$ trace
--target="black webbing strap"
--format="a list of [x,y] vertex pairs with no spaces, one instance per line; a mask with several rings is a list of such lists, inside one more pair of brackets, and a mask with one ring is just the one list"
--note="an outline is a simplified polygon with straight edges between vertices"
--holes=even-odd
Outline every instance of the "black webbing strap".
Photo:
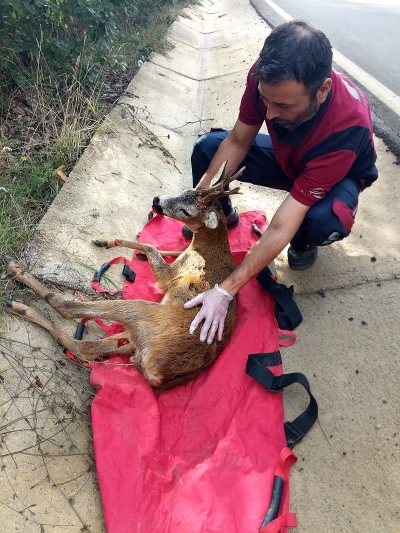
[[309,383],[305,375],[301,373],[282,374],[281,376],[276,376],[266,367],[280,364],[281,360],[280,351],[276,352],[252,354],[248,356],[246,367],[246,373],[264,386],[271,392],[277,392],[294,383],[298,383],[302,385],[308,393],[310,400],[308,407],[293,421],[284,423],[287,445],[289,448],[293,448],[304,436],[316,421],[318,417],[318,405],[310,389]]
[[257,275],[256,279],[260,284],[275,300],[275,315],[280,329],[293,331],[303,320],[301,313],[296,303],[293,298],[294,290],[293,286],[288,287],[275,281],[272,277],[269,269],[264,269]]

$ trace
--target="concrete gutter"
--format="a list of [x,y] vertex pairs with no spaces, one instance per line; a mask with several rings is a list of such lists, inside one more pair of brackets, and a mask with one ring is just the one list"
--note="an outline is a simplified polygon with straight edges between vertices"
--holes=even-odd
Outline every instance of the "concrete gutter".
[[[279,281],[295,287],[295,295],[305,320],[298,329],[298,343],[282,350],[285,370],[305,372],[320,406],[320,421],[296,449],[300,461],[292,469],[292,510],[298,513],[299,532],[397,532],[399,528],[399,386],[398,333],[400,256],[398,211],[400,188],[400,168],[395,165],[395,157],[381,139],[376,139],[380,177],[376,184],[361,195],[359,212],[352,235],[344,241],[322,249],[316,265],[302,273],[290,271],[284,252],[275,260]],[[196,135],[213,127],[231,128],[235,123],[248,69],[256,59],[270,28],[247,0],[204,0],[201,6],[192,6],[172,25],[169,38],[175,46],[166,56],[157,55],[143,66],[92,141],[38,228],[38,234],[25,250],[24,259],[32,273],[58,285],[88,292],[93,271],[106,260],[116,255],[115,251],[100,250],[89,244],[94,237],[109,236],[132,239],[145,223],[154,195],[175,194],[190,186],[190,153]],[[237,202],[238,211],[265,209],[270,220],[285,194],[243,184],[244,195]],[[90,510],[94,533],[102,530],[97,488],[93,485],[90,493],[97,504]],[[289,419],[304,399],[297,390],[284,396]],[[44,335],[25,323],[24,330],[34,346],[42,345]],[[9,338],[21,340],[21,321],[9,320],[7,324]],[[3,516],[18,525],[20,531],[33,531],[11,513]],[[83,501],[79,511],[83,517],[86,509]],[[18,484],[24,485],[23,469]],[[35,512],[45,512],[40,505]]]

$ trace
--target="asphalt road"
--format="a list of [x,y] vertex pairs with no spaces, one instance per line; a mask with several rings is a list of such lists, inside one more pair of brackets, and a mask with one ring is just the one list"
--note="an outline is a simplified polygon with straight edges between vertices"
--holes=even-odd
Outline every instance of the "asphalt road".
[[400,0],[273,0],[277,5],[294,18],[304,20],[324,32],[328,37],[333,47],[391,90],[400,96]]
[[[371,104],[375,133],[384,140],[387,145],[397,157],[400,164],[400,118],[398,112],[400,100],[400,0],[253,0],[249,1],[272,28],[290,18],[304,20],[325,33],[336,50],[379,83],[368,83],[368,87],[358,80],[353,69],[348,70],[340,65],[334,65],[338,70],[346,73],[368,96]],[[396,107],[387,103],[396,100]],[[385,99],[381,94],[386,92]],[[381,89],[376,86],[382,84]]]

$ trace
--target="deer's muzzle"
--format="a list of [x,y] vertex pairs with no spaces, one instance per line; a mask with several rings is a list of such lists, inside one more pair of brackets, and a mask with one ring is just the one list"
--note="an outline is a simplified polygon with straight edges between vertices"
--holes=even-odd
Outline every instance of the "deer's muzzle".
[[153,200],[152,209],[158,214],[162,215],[163,213],[162,206],[161,208],[160,202],[160,198],[158,197],[154,197]]

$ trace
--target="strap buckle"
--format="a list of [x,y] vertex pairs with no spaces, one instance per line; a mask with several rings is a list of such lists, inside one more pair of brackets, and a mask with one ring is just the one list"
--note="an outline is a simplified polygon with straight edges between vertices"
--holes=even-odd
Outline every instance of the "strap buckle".
[[291,422],[285,422],[284,425],[285,434],[287,443],[287,446],[291,449],[304,437],[304,433],[297,427]]

